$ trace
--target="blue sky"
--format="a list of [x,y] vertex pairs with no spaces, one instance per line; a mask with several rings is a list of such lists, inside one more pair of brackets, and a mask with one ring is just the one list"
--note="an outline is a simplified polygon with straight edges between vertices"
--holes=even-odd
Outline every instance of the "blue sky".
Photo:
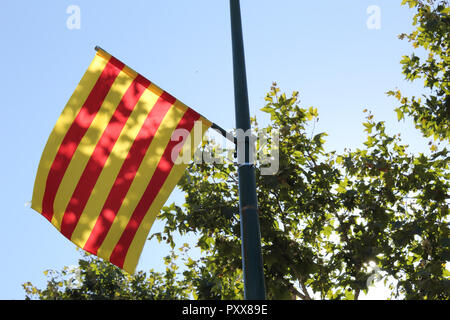
[[[2,156],[0,160],[1,175],[0,198],[1,202],[0,247],[4,259],[0,267],[0,299],[23,299],[24,295],[21,284],[27,281],[39,286],[45,285],[44,269],[60,270],[64,266],[76,265],[81,254],[41,216],[25,205],[30,200],[38,163],[47,138],[63,108],[94,55],[94,46],[99,45],[208,118],[226,128],[234,128],[234,115],[231,47],[228,0],[158,1],[154,0],[112,1],[43,1],[5,0],[1,2],[0,19],[1,59],[4,76],[0,80],[2,126],[0,130]],[[377,119],[387,121],[388,133],[401,132],[404,140],[414,152],[427,151],[426,142],[413,128],[409,121],[398,123],[394,111],[397,102],[384,93],[397,87],[408,94],[420,94],[420,86],[404,82],[399,62],[402,55],[411,53],[409,43],[397,39],[398,34],[410,31],[413,11],[400,5],[400,0],[307,1],[291,0],[241,0],[251,114],[265,122],[268,118],[258,110],[264,106],[264,98],[274,80],[278,83],[282,91],[299,91],[303,107],[317,107],[321,118],[314,131],[328,133],[326,148],[342,152],[345,147],[356,148],[363,142],[364,108],[371,109]],[[168,253],[168,248],[154,241],[146,243],[138,268],[142,270],[163,268],[162,257]],[[370,5],[377,5],[381,13],[381,29],[369,29],[366,24],[371,15],[366,12]],[[70,15],[66,11],[71,4],[80,8],[80,29],[69,29],[66,22]],[[175,191],[169,201],[183,202],[183,194]],[[162,225],[156,224],[151,231],[156,231]]]

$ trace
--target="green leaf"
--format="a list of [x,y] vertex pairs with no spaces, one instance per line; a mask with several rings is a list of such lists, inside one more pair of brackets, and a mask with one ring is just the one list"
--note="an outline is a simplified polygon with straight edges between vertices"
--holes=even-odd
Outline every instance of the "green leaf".
[[268,105],[260,109],[262,111],[266,113],[272,114],[274,113],[274,109]]
[[397,114],[397,120],[399,121],[403,119],[404,119],[404,114],[402,110],[398,108],[395,109],[395,110]]

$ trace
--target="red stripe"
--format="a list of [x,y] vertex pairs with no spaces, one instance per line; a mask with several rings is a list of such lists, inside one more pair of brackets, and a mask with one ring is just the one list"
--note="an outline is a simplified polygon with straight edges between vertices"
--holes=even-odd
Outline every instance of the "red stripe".
[[[172,151],[179,143],[179,141],[170,141],[167,146],[161,159],[144,193],[141,198],[117,244],[116,245],[110,257],[110,261],[114,264],[122,268],[125,260],[126,255],[133,239],[141,223],[152,203],[162,187],[174,164],[171,157]],[[200,116],[196,112],[189,108],[188,110],[178,124],[177,129],[184,129],[190,132],[192,129],[196,120],[198,120]]]
[[124,66],[124,64],[113,57],[111,57],[107,64],[76,117],[66,134],[61,144],[49,171],[46,183],[46,187],[44,193],[42,207],[42,215],[51,222],[54,211],[53,206],[57,191],[73,155],[81,140],[91,124],[102,104],[114,81]]
[[93,229],[83,249],[93,254],[97,254],[98,249],[103,242],[111,226],[136,175],[138,169],[160,125],[168,111],[176,99],[164,92],[149,113],[144,123],[130,149],[111,190],[99,216]]
[[139,74],[133,81],[123,96],[114,113],[98,142],[80,178],[66,209],[61,224],[61,233],[70,239],[95,185],[111,152],[121,133],[128,119],[143,93],[150,84],[150,82],[141,76]]

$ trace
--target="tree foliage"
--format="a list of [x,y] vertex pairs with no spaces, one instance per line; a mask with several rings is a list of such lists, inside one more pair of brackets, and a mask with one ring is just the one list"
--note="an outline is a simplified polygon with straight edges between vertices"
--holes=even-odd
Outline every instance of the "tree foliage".
[[115,299],[128,300],[164,300],[185,299],[189,298],[189,289],[185,282],[179,280],[176,274],[178,267],[175,263],[178,257],[173,251],[165,260],[167,266],[165,272],[156,272],[152,269],[147,273],[140,271],[133,275],[128,274],[115,266],[100,259],[92,255],[85,253],[81,259],[79,259],[77,267],[66,267],[60,271],[48,270],[44,272],[48,279],[46,288],[39,289],[29,282],[23,284],[27,299],[56,300],[63,300],[67,299],[74,300],[111,300]]
[[409,81],[417,81],[422,80],[426,91],[422,97],[414,97],[409,98],[402,95],[400,91],[396,90],[387,93],[396,97],[401,104],[396,110],[399,120],[403,119],[405,115],[411,116],[417,128],[427,137],[432,137],[436,140],[450,141],[450,68],[450,8],[447,0],[402,0],[402,4],[408,4],[410,8],[417,7],[417,13],[413,19],[414,31],[409,34],[401,34],[398,38],[408,40],[416,51],[410,55],[405,55],[401,61],[405,78]]
[[[436,152],[431,156],[409,154],[399,135],[388,135],[383,121],[376,122],[370,112],[364,125],[366,134],[365,148],[339,155],[324,150],[324,133],[311,135],[308,130],[317,118],[316,110],[299,107],[298,92],[286,98],[275,85],[266,98],[268,104],[262,109],[271,115],[272,124],[267,130],[280,132],[279,154],[281,167],[276,175],[264,176],[256,169],[258,201],[261,228],[263,257],[268,297],[273,299],[310,298],[349,299],[358,298],[361,292],[366,292],[376,269],[386,280],[394,297],[441,299],[449,297],[448,271],[445,266],[449,258],[448,199],[449,178],[447,149]],[[204,163],[192,164],[179,185],[186,194],[186,202],[181,208],[174,205],[165,208],[160,218],[166,222],[165,233],[170,244],[174,232],[200,234],[198,246],[204,250],[206,256],[200,260],[211,279],[216,279],[211,292],[222,292],[225,281],[234,277],[241,271],[238,201],[235,163],[208,164]],[[242,298],[241,291],[231,298]]]
[[[326,133],[315,133],[313,128],[318,119],[317,109],[301,107],[298,91],[286,96],[274,83],[266,97],[266,104],[261,110],[270,115],[270,124],[265,130],[270,133],[279,132],[279,171],[273,175],[261,175],[261,165],[256,166],[258,205],[267,296],[272,299],[355,299],[368,290],[374,279],[383,278],[392,298],[421,299],[450,299],[449,271],[446,267],[450,257],[449,222],[449,155],[446,148],[434,146],[430,153],[411,154],[399,135],[388,133],[384,122],[375,120],[374,115],[366,110],[366,120],[363,124],[365,139],[363,147],[338,153],[324,149]],[[65,271],[50,274],[47,288],[41,290],[28,283],[24,285],[28,297],[44,299],[108,299],[112,298],[133,299],[241,299],[243,295],[237,174],[236,163],[228,161],[210,163],[204,162],[191,164],[178,186],[186,195],[185,204],[178,206],[174,204],[164,207],[158,218],[165,223],[163,232],[150,236],[170,244],[173,252],[166,258],[167,268],[164,274],[152,271],[131,276],[91,256],[80,259],[81,286],[74,289],[70,284],[70,275]],[[448,43],[449,9],[446,1],[423,1],[410,0],[402,2],[418,9],[413,24],[418,27],[411,34],[399,36],[412,42],[415,48],[421,47],[430,55],[424,62],[417,55],[405,56],[401,62],[407,80],[423,79],[429,91],[423,99],[403,97],[399,91],[387,93],[398,98],[402,105],[396,109],[399,119],[410,116],[425,136],[445,141],[449,139],[448,119],[449,97]],[[178,244],[174,235],[196,235],[195,246],[203,250],[200,259],[191,259],[189,246]],[[211,142],[202,146],[203,156],[219,149]],[[258,130],[257,119],[252,119],[253,127]],[[174,252],[181,249],[182,261]]]

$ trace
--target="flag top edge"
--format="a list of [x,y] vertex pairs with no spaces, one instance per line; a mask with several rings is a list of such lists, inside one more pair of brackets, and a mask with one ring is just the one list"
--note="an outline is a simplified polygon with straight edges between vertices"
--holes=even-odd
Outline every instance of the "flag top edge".
[[[122,71],[123,72],[134,78],[139,75],[151,83],[152,85],[145,88],[160,96],[161,92],[167,92],[151,81],[128,66],[128,65],[124,64],[125,66]],[[96,53],[98,56],[108,60],[113,56],[101,48],[100,47],[96,47],[97,52]],[[175,97],[176,102],[172,105],[184,111],[188,109],[193,109],[189,107],[181,101]],[[205,123],[208,127],[212,127],[212,122],[205,117],[199,113],[200,118],[199,119]],[[114,57],[115,59],[120,60]]]

